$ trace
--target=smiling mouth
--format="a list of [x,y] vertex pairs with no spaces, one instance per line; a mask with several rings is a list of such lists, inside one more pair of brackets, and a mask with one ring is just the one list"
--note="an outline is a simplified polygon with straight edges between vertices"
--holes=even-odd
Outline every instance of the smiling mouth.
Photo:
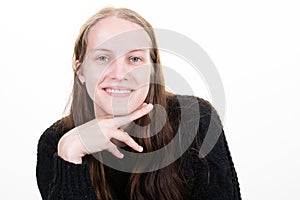
[[130,89],[114,88],[105,88],[103,89],[109,96],[120,97],[126,97],[130,95],[130,94],[134,91]]

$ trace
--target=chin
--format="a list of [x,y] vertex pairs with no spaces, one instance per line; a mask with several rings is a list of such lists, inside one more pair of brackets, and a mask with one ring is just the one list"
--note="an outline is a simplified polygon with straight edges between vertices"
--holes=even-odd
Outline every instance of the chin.
[[124,106],[119,106],[121,107],[114,108],[110,108],[106,109],[106,113],[110,115],[116,116],[120,116],[127,115],[134,111],[133,109],[126,109],[126,107]]

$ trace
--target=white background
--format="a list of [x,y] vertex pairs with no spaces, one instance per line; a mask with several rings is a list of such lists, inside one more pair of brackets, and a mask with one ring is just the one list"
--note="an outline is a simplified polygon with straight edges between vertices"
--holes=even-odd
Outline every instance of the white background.
[[[85,1],[81,0],[65,1],[53,0],[49,1],[17,0],[0,2],[0,53],[1,131],[0,150],[1,154],[0,177],[0,199],[40,199],[35,176],[37,142],[43,131],[64,114],[64,108],[71,90],[72,80],[71,60],[74,41],[82,24],[99,9],[107,5],[122,6],[130,8],[138,12],[148,20],[154,27],[167,29],[179,32],[195,41],[206,51],[217,67],[224,85],[226,97],[226,116],[223,122],[229,145],[238,175],[243,199],[270,199],[274,200],[289,199],[299,199],[300,162],[298,152],[299,131],[300,99],[299,91],[300,81],[299,77],[300,57],[300,7],[296,0],[275,1],[258,0],[252,1],[194,1],[195,3],[184,1],[177,3],[173,1]],[[202,97],[209,99],[204,91]]]

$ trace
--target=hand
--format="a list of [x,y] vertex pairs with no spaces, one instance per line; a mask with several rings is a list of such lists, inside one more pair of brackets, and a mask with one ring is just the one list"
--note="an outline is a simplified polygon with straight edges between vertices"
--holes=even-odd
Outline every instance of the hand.
[[116,140],[125,143],[133,149],[137,151],[142,152],[143,148],[136,143],[130,136],[129,134],[123,131],[120,127],[129,123],[149,113],[152,109],[154,105],[144,103],[135,111],[128,115],[119,117],[108,117],[97,119],[92,120],[86,123],[71,130],[63,136],[60,140],[58,144],[58,155],[65,160],[71,162],[78,164],[82,163],[82,158],[84,155],[93,153],[105,150],[107,150],[117,157],[122,159],[124,155],[120,152],[115,144],[111,140]]

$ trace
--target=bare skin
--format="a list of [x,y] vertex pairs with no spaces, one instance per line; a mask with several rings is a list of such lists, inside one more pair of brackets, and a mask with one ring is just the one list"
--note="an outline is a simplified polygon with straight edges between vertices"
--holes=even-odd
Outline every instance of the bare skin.
[[[58,144],[58,155],[65,160],[74,163],[78,164],[82,163],[82,157],[88,154],[106,150],[121,159],[124,155],[117,148],[121,145],[126,145],[130,147],[135,151],[142,152],[143,148],[132,139],[129,134],[122,129],[135,120],[149,113],[154,108],[152,104],[144,103],[149,90],[150,71],[148,66],[151,65],[149,49],[145,48],[151,46],[149,37],[145,31],[138,25],[128,21],[114,17],[108,17],[97,22],[91,29],[88,35],[87,53],[85,61],[82,63],[76,61],[74,68],[80,81],[86,85],[87,91],[90,97],[94,102],[94,106],[96,119],[90,121],[67,132],[60,140]],[[135,34],[129,34],[116,40],[110,38],[133,31]],[[142,32],[134,32],[136,30],[142,30]]]
[[[138,109],[132,113],[127,116],[118,117],[114,118],[110,117],[101,119],[95,119],[89,122],[75,128],[70,131],[63,136],[60,140],[58,144],[58,155],[65,160],[74,163],[78,164],[82,163],[82,158],[84,155],[93,153],[104,150],[107,150],[117,157],[122,159],[124,155],[119,151],[117,145],[110,140],[114,139],[125,144],[129,146],[133,149],[139,152],[143,152],[143,148],[139,145],[131,138],[129,134],[119,129],[120,126],[127,124],[147,114],[152,110],[153,106],[152,104],[147,104],[145,103]],[[117,125],[116,120],[118,123]]]

